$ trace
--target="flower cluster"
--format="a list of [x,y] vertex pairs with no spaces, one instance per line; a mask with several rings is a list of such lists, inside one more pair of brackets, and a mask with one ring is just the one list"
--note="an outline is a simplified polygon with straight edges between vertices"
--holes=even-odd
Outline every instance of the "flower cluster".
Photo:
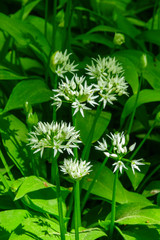
[[94,96],[93,85],[88,86],[84,76],[80,77],[79,77],[76,75],[74,75],[70,81],[66,76],[64,81],[62,80],[58,85],[58,89],[53,89],[53,92],[56,94],[52,97],[53,101],[53,104],[51,105],[56,105],[57,107],[57,109],[61,107],[63,101],[65,101],[71,103],[73,108],[75,109],[74,114],[76,114],[79,110],[84,118],[84,114],[83,110],[86,109],[91,109],[85,105],[87,104],[85,103],[91,104],[89,105],[93,106],[97,104],[95,101],[95,99],[99,96]]
[[[135,149],[136,143],[132,144],[127,150],[126,138],[125,137],[124,132],[120,133],[118,133],[107,135],[110,139],[112,144],[112,150],[108,150],[108,146],[106,140],[103,138],[102,142],[99,142],[98,140],[99,146],[94,147],[98,150],[103,151],[106,156],[109,157],[110,157],[116,161],[117,162],[113,163],[114,169],[114,173],[118,168],[121,173],[122,173],[123,168],[127,169],[126,165],[125,167],[124,161],[127,161],[124,158],[126,154],[134,150]],[[143,160],[144,159],[139,159],[137,160],[132,160],[131,163],[131,167],[134,174],[135,174],[135,170],[136,168],[139,172],[140,170],[138,166],[139,165],[145,165],[139,161]]]
[[103,102],[103,108],[105,108],[107,103],[113,104],[113,101],[117,100],[116,96],[120,96],[124,94],[128,95],[127,91],[128,85],[125,81],[123,68],[122,67],[117,61],[115,58],[107,57],[101,58],[100,55],[98,59],[93,59],[91,66],[87,65],[86,69],[90,79],[96,79],[96,83],[94,85],[93,83],[95,92],[99,92],[98,93],[100,97],[98,102]]
[[29,133],[30,138],[28,139],[29,141],[29,145],[31,145],[31,149],[35,150],[34,153],[39,152],[40,152],[42,158],[42,156],[45,148],[50,148],[54,150],[54,157],[57,153],[58,152],[62,153],[65,149],[68,153],[73,155],[73,153],[72,149],[78,147],[76,144],[82,142],[78,139],[79,137],[79,131],[76,131],[74,127],[73,127],[69,124],[63,122],[59,123],[55,122],[57,123],[52,122],[51,124],[47,123],[38,122],[38,125],[34,127],[34,131]]
[[61,170],[64,174],[69,174],[70,177],[76,180],[80,180],[83,176],[88,175],[91,170],[89,169],[93,166],[89,164],[91,163],[89,162],[88,162],[80,160],[75,159],[73,162],[73,159],[68,159],[70,160],[64,159],[64,164],[60,166]]
[[76,67],[79,65],[74,65],[74,62],[71,63],[69,57],[71,54],[72,53],[68,54],[67,55],[67,51],[66,49],[64,53],[63,53],[59,51],[56,51],[51,57],[50,62],[50,66],[51,70],[57,74],[59,76],[63,78],[64,78],[64,74],[68,72],[72,73],[72,74],[76,71],[77,71]]

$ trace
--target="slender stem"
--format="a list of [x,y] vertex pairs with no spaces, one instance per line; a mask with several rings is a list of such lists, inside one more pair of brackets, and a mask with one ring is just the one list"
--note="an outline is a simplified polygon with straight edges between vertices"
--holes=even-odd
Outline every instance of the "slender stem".
[[57,5],[57,0],[54,0],[53,3],[53,11],[52,26],[52,51],[55,51],[55,41],[56,37],[55,39],[56,35],[56,19]]
[[68,0],[67,3],[67,5],[65,15],[65,19],[64,32],[64,36],[63,49],[64,51],[67,47],[69,50],[70,46],[70,34],[71,26],[72,10],[72,0]]
[[[58,78],[57,74],[54,74],[54,80],[53,85],[53,89],[57,89],[57,86]],[[57,115],[56,111],[56,107],[57,106],[53,105],[53,121],[56,122]]]
[[14,178],[12,174],[6,161],[3,155],[1,149],[0,151],[0,157],[5,168],[7,173],[8,173],[8,175],[11,181],[15,180],[14,179]]
[[99,176],[102,170],[106,164],[108,159],[108,157],[106,157],[103,162],[100,166],[95,175],[90,185],[89,186],[89,187],[82,201],[81,208],[82,211],[83,209],[84,208],[86,203],[88,199],[92,189],[95,183],[95,182]]
[[55,184],[56,178],[56,172],[57,170],[56,171],[57,161],[60,154],[59,151],[56,155],[55,157],[54,155],[54,151],[52,151],[52,156],[51,171],[51,180],[52,184]]
[[[74,112],[73,107],[72,109],[72,121],[74,128],[76,125],[76,119],[74,115],[73,116]],[[73,149],[74,153],[74,156],[77,160],[78,158],[78,149],[76,148]]]
[[65,240],[65,232],[66,232],[64,223],[63,214],[62,201],[63,203],[62,198],[60,187],[60,183],[59,172],[57,161],[55,161],[56,163],[56,184],[57,198],[58,206],[59,216],[60,228],[61,240]]
[[118,176],[118,169],[115,174],[113,188],[112,201],[111,216],[110,231],[110,238],[112,239],[113,234],[114,230],[115,221],[116,207],[116,191]]
[[156,122],[156,119],[153,124],[145,136],[136,149],[133,153],[130,158],[131,161],[138,152],[141,148],[150,134],[155,126]]
[[44,34],[47,39],[47,27],[48,13],[48,0],[45,0],[45,19],[44,30]]
[[79,181],[75,181],[74,188],[74,206],[75,222],[75,240],[79,240],[79,228],[81,224],[81,217],[80,202],[80,192]]
[[158,165],[145,179],[138,188],[137,191],[138,193],[141,192],[141,191],[144,186],[156,172],[160,169],[160,165]]
[[88,137],[87,142],[83,150],[81,158],[84,160],[84,158],[87,162],[89,157],[91,145],[94,132],[96,124],[102,110],[102,105],[99,105],[97,109],[96,113],[91,129]]
[[138,90],[137,92],[135,101],[133,111],[131,117],[130,123],[128,129],[128,136],[130,134],[132,127],[134,118],[136,111],[138,99],[141,86],[143,76],[142,78],[142,74],[141,74],[139,83]]

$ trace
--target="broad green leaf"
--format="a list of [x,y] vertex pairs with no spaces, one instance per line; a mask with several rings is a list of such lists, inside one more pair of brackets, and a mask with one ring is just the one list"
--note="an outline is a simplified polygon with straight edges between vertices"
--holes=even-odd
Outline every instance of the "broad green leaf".
[[[81,230],[79,230],[79,240],[94,240],[98,239],[102,237],[106,237],[107,236],[101,229],[97,228],[90,228]],[[66,240],[75,240],[75,233],[67,233],[66,236]]]
[[157,44],[159,47],[160,45],[160,30],[147,30],[149,31],[145,31],[141,33],[138,37],[141,39],[142,39],[147,42],[152,42],[150,43]]
[[[32,209],[38,212],[51,214],[57,218],[58,218],[59,214],[58,208],[57,195],[56,186],[51,187],[53,188],[47,188],[36,190],[38,191],[31,192],[27,194],[23,197],[21,199],[24,204],[31,209]],[[63,215],[64,217],[66,213],[66,209],[65,200],[66,198],[69,193],[69,190],[61,187],[62,201]]]
[[[151,205],[146,204],[142,201],[143,202],[135,203],[130,203],[121,205],[116,208],[116,223],[123,224],[132,224],[130,225],[137,224],[147,225],[150,224],[156,224],[160,225],[160,208],[159,208],[154,205],[149,204]],[[110,219],[111,215],[109,214],[106,219]]]
[[40,80],[29,80],[25,81],[22,81],[16,85],[11,94],[5,107],[4,112],[6,112],[15,109],[24,108],[24,106],[25,102],[29,102],[32,106],[32,104],[42,103],[50,100],[50,98],[52,95],[52,91],[48,89],[44,82]]
[[[160,61],[156,59],[154,59],[151,55],[147,54],[146,53],[147,57],[147,67],[143,70],[142,74],[144,79],[146,79],[151,86],[156,90],[156,89],[160,89]],[[140,64],[140,59],[143,53],[142,51],[134,50],[125,50],[117,52],[116,51],[116,56],[120,56],[128,58],[131,62],[133,62],[138,72],[141,73]]]
[[138,78],[138,74],[135,66],[134,65],[129,59],[122,56],[120,54],[116,55],[116,52],[114,55],[118,61],[122,64],[124,71],[125,80],[129,83],[132,89],[134,94],[137,93],[139,81]]
[[[105,167],[104,167],[96,181],[91,191],[91,193],[99,197],[101,197],[107,200],[112,200],[112,196],[114,177],[115,176],[113,173],[109,168]],[[117,184],[116,201],[119,203],[124,204],[122,203],[139,202],[143,202],[148,204],[151,202],[148,200],[143,196],[139,194],[134,192],[130,192],[125,189],[120,182],[119,180]],[[95,163],[92,168],[93,171],[87,176],[84,178],[82,188],[85,188],[83,189],[88,190],[90,184],[95,175],[99,168],[100,167],[100,163]]]
[[131,168],[131,167],[128,166],[128,168],[127,166],[128,170],[126,172],[131,182],[134,189],[135,191],[143,179],[146,175],[147,172],[149,168],[149,165],[144,165],[140,167],[141,171],[142,172],[137,171],[136,170],[134,175],[133,172]]
[[[82,117],[80,113],[77,113],[76,116],[76,129],[79,130],[80,130],[80,136],[84,144],[86,143],[92,126],[95,118],[96,112],[95,110],[87,110],[89,111],[84,111],[84,117]],[[98,140],[102,135],[106,129],[111,119],[111,113],[102,111],[99,117],[95,126],[95,130],[93,135],[92,142],[94,142]]]
[[24,123],[23,123],[17,118],[13,115],[8,115],[0,118],[0,131],[2,138],[3,143],[7,153],[19,170],[21,171],[22,175],[27,174],[30,172],[30,166],[29,168],[30,160],[27,149],[26,148],[28,131]]
[[13,15],[11,16],[14,18],[18,18],[23,20],[27,18],[27,17],[34,8],[41,0],[32,0],[32,1],[26,4],[24,4],[26,5],[22,7],[24,8],[22,8]]
[[35,239],[40,240],[54,240],[60,239],[60,233],[59,226],[58,222],[54,219],[52,218],[50,221],[49,219],[42,216],[35,216],[28,218],[24,219],[20,225],[13,231],[9,239],[10,240],[31,240]]
[[86,33],[88,34],[83,34],[76,36],[75,36],[74,40],[71,41],[76,44],[76,41],[82,41],[84,45],[86,43],[88,44],[89,42],[98,43],[102,44],[108,47],[112,48],[114,47],[114,43],[105,37],[101,34],[90,34]]
[[91,29],[87,34],[88,34],[96,32],[118,32],[121,30],[112,27],[103,25],[98,25],[100,26],[97,26]]
[[50,47],[47,40],[45,38],[43,34],[35,27],[31,24],[25,22],[21,20],[11,18],[2,13],[0,13],[0,23],[1,21],[0,28],[1,30],[6,32],[14,38],[19,46],[20,47],[22,48],[31,47],[31,49],[35,51],[36,55],[38,53],[41,58],[40,60],[46,62],[47,64],[47,56],[49,56],[50,48]]
[[149,183],[145,189],[144,188],[143,194],[145,197],[149,197],[154,196],[154,195],[159,193],[160,191],[160,181],[153,181]]
[[116,228],[124,239],[125,240],[141,240],[143,239],[148,240],[152,239],[153,240],[158,240],[160,237],[160,235],[157,230],[157,226],[152,225],[148,226],[144,225],[135,225],[131,226],[128,226],[121,230],[117,227]]
[[[137,103],[137,107],[143,104],[149,103],[152,102],[156,102],[160,101],[160,91],[158,90],[145,89],[141,91],[140,91]],[[121,124],[122,126],[127,116],[133,111],[136,98],[136,95],[134,95],[130,97],[127,101],[124,107],[121,117]]]
[[0,67],[0,80],[20,80],[33,79],[31,80],[38,78],[35,76],[23,76],[15,72],[14,72],[8,68],[1,66]]
[[0,239],[7,240],[8,240],[9,236],[14,229],[16,229],[19,224],[28,216],[29,216],[29,212],[26,210],[18,209],[16,210],[11,210],[1,211],[0,214]]
[[31,192],[38,190],[43,189],[50,187],[53,187],[53,185],[47,182],[43,179],[41,179],[35,176],[31,176],[23,178],[22,177],[22,182],[15,197],[15,200],[17,200],[21,198],[28,193]]

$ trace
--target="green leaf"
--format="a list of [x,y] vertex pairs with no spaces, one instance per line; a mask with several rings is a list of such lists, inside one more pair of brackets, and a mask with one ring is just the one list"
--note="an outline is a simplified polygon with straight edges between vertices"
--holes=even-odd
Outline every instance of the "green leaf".
[[[141,91],[140,90],[139,97],[137,103],[137,107],[139,106],[147,103],[160,101],[160,91],[158,90],[145,89]],[[136,98],[136,95],[134,95],[130,97],[127,101],[123,109],[123,111],[122,113],[120,122],[122,126],[126,118],[133,110]]]
[[115,53],[114,55],[119,62],[121,63],[124,70],[124,75],[125,79],[130,85],[132,89],[134,94],[137,93],[139,82],[138,78],[138,74],[136,68],[132,62],[127,58]]
[[149,42],[154,44],[158,44],[156,45],[160,46],[160,30],[147,30],[149,31],[145,31],[138,36],[139,38],[145,40],[143,41]]
[[27,218],[22,221],[21,225],[18,226],[12,233],[9,239],[10,240],[31,240],[35,239],[40,240],[56,240],[60,238],[60,233],[59,226],[58,222],[54,219],[52,218],[51,220],[42,216],[38,216],[40,217],[34,215],[33,217]]
[[17,118],[13,115],[9,115],[4,117],[4,116],[0,118],[0,131],[2,138],[3,143],[7,153],[17,167],[21,172],[22,175],[27,174],[29,174],[30,170],[29,164],[30,160],[27,149],[26,148],[28,131],[24,123],[23,123]]
[[160,235],[157,230],[157,226],[152,225],[148,226],[144,225],[132,225],[134,226],[130,226],[124,227],[126,228],[121,231],[117,226],[116,228],[124,239],[125,240],[141,240],[143,239],[148,240],[152,239],[153,240],[158,240],[160,237]]
[[93,42],[102,44],[108,47],[112,48],[114,47],[114,43],[105,37],[101,34],[90,34],[86,33],[88,34],[82,34],[75,37],[72,41],[72,42],[76,44],[76,41],[80,41],[79,40],[83,41],[83,44],[86,44],[84,43],[88,44],[89,42]]
[[[111,170],[109,168],[105,167],[104,167],[96,181],[93,188],[92,187],[91,193],[99,197],[101,197],[107,200],[112,200],[112,193],[113,189],[114,177],[115,176]],[[143,196],[139,194],[134,192],[130,192],[125,189],[120,182],[119,180],[117,184],[116,201],[119,203],[124,204],[122,203],[139,202],[143,202],[148,204],[149,206],[150,201],[148,200]],[[88,190],[90,184],[95,175],[98,170],[100,166],[100,163],[95,163],[92,168],[93,171],[87,176],[83,178],[83,183],[82,188],[86,190]]]
[[118,32],[121,30],[112,27],[103,25],[98,25],[100,26],[97,26],[91,29],[87,34],[88,34],[95,32]]
[[47,63],[47,56],[49,56],[50,48],[50,47],[47,40],[45,38],[43,34],[35,27],[31,24],[30,24],[18,19],[11,18],[2,13],[0,13],[0,21],[1,23],[0,28],[3,32],[4,31],[13,37],[16,41],[20,48],[25,48],[29,46],[33,51],[34,49],[36,54],[38,50],[39,56],[41,61],[43,61]]
[[[23,197],[21,199],[24,204],[31,209],[32,209],[38,212],[51,214],[57,218],[58,218],[59,214],[58,208],[57,195],[56,186],[51,187],[53,188],[46,188],[31,192],[27,194]],[[69,190],[66,189],[61,187],[62,200],[63,216],[67,215],[66,214],[66,209],[65,200],[68,194],[69,194]]]
[[32,106],[32,104],[42,103],[50,100],[50,98],[52,95],[52,91],[48,89],[44,82],[40,80],[30,80],[26,81],[22,81],[16,85],[11,94],[5,107],[4,112],[6,112],[15,109],[24,108],[24,106],[25,102],[29,102]]
[[[97,228],[89,228],[87,229],[79,230],[79,239],[82,240],[94,240],[98,239],[102,237],[106,237],[106,235],[101,229]],[[68,234],[67,232],[66,236],[66,240],[75,240],[75,233],[70,233]]]
[[[81,140],[82,140],[84,144],[86,144],[88,137],[90,133],[91,128],[93,124],[96,113],[96,111],[94,110],[87,110],[89,111],[84,111],[84,117],[79,113],[76,114],[76,129],[79,130],[80,130],[80,134]],[[93,136],[92,141],[93,142],[97,141],[102,135],[106,129],[111,119],[111,113],[102,111],[98,119],[96,124],[95,129]]]
[[[28,193],[38,190],[43,189],[50,187],[53,187],[53,185],[45,181],[47,180],[40,178],[39,178],[35,176],[30,176],[28,177],[22,178],[22,182],[20,187],[19,188],[14,200],[17,200],[21,198]],[[14,186],[14,183],[13,184]]]
[[149,197],[154,196],[154,195],[159,193],[160,191],[160,181],[153,181],[149,183],[145,189],[144,188],[143,194],[145,197]]
[[141,166],[141,172],[135,171],[135,174],[133,174],[133,172],[131,168],[132,167],[127,166],[128,170],[126,172],[131,182],[134,189],[135,191],[143,179],[146,175],[147,171],[148,171],[149,167],[148,165],[143,165],[145,166]]
[[[160,62],[158,59],[154,59],[151,55],[147,54],[146,53],[147,57],[147,66],[143,71],[142,73],[144,80],[145,78],[148,82],[155,90],[160,89]],[[120,56],[128,58],[131,62],[133,62],[138,72],[141,73],[140,64],[140,59],[143,53],[143,52],[136,50],[124,50],[122,51],[118,51],[116,54],[116,56]]]
[[31,80],[38,78],[35,76],[23,76],[15,72],[14,72],[8,68],[1,66],[0,67],[0,80],[20,80],[33,79]]
[[[141,225],[159,224],[160,226],[160,208],[159,208],[154,205],[149,205],[143,202],[139,202],[137,203],[133,203],[125,204],[121,205],[116,208],[116,222],[120,224],[143,224]],[[110,213],[107,217],[107,219],[110,219]]]
[[14,18],[18,18],[23,20],[27,18],[29,14],[34,8],[41,0],[32,0],[32,1],[26,4],[24,4],[26,5],[22,7],[24,8],[22,8],[13,15],[11,16]]
[[16,210],[11,210],[1,211],[0,214],[0,238],[4,240],[8,240],[9,236],[13,230],[17,228],[17,227],[23,220],[24,219],[28,216],[29,216],[29,212],[26,210],[18,209]]

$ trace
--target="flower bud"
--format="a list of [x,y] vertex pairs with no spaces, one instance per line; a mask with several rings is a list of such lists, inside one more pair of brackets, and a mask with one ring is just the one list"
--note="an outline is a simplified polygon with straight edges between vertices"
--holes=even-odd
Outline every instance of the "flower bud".
[[28,102],[25,102],[24,106],[24,110],[26,115],[32,113],[32,108],[31,104],[27,101]]
[[32,126],[37,124],[38,122],[38,117],[36,113],[36,111],[33,115],[33,113],[29,113],[26,120],[27,124],[29,128],[32,128]]
[[50,67],[53,72],[55,72],[57,64],[58,64],[59,58],[56,57],[59,56],[59,51],[57,51],[51,56],[50,61]]
[[124,42],[125,44],[125,36],[123,34],[119,33],[115,33],[114,37],[113,42],[115,45],[119,45],[119,46],[123,44]]
[[140,59],[140,67],[141,69],[145,69],[147,66],[147,55],[146,54],[142,54],[141,58]]

